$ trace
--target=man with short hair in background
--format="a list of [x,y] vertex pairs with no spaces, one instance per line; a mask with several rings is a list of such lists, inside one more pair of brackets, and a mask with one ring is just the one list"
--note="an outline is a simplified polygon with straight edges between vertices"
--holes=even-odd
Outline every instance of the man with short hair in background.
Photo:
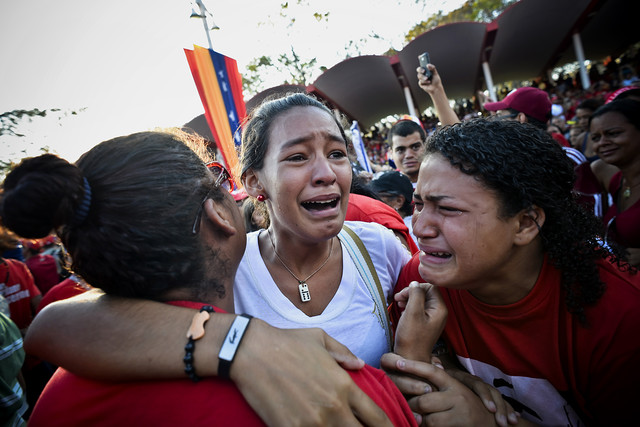
[[398,170],[408,176],[414,187],[417,181],[420,165],[425,152],[426,131],[417,123],[410,119],[403,119],[396,122],[390,130],[388,138],[393,160]]

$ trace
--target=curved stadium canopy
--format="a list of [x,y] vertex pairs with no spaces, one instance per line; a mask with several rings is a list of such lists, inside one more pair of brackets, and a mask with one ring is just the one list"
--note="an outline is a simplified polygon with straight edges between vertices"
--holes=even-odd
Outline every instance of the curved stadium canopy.
[[[421,112],[431,104],[429,96],[419,88],[415,70],[418,65],[417,56],[426,50],[442,77],[449,99],[470,98],[478,91],[486,88],[482,65],[485,61],[494,82],[530,80],[544,75],[554,67],[575,61],[574,34],[579,35],[586,59],[595,61],[618,56],[640,39],[640,26],[637,22],[640,10],[640,0],[521,0],[508,8],[491,23],[461,22],[441,26],[424,33],[409,43],[395,57],[370,55],[346,59],[326,71],[307,87],[287,85],[267,89],[247,102],[247,112],[268,95],[296,90],[313,93],[344,113],[351,119],[359,122],[361,129],[366,129],[388,115],[408,113],[408,99]],[[208,138],[211,134],[202,115],[185,125]]]

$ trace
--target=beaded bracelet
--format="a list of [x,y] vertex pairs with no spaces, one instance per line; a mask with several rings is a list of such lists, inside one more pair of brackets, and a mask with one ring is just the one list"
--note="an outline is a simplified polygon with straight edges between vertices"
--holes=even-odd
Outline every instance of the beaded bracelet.
[[205,333],[204,325],[210,318],[210,313],[214,312],[213,306],[206,305],[201,308],[199,312],[195,314],[186,335],[188,340],[184,348],[185,350],[185,355],[183,361],[185,366],[184,370],[193,382],[198,382],[201,378],[196,375],[194,365],[194,359],[195,341],[203,337]]
[[241,314],[236,317],[229,330],[222,345],[219,353],[218,376],[220,378],[229,378],[231,365],[235,357],[236,353],[252,317],[247,314]]

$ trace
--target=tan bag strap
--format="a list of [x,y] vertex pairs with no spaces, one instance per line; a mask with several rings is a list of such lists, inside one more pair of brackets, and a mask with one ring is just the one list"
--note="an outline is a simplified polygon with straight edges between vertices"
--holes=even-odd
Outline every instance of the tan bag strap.
[[363,242],[355,232],[345,225],[344,226],[338,236],[349,254],[359,272],[369,291],[374,302],[374,312],[380,324],[385,331],[389,350],[393,348],[391,325],[385,297],[378,275],[370,256]]

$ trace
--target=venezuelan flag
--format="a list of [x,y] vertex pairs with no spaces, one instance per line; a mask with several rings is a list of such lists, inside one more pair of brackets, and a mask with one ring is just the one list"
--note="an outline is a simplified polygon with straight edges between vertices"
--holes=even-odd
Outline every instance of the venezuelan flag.
[[237,147],[241,145],[241,132],[240,125],[246,119],[246,109],[242,93],[242,80],[235,60],[212,50],[195,45],[193,50],[184,49],[199,94],[205,110],[205,116],[219,150],[222,155],[226,165],[235,178],[238,178],[239,170],[239,164]]

